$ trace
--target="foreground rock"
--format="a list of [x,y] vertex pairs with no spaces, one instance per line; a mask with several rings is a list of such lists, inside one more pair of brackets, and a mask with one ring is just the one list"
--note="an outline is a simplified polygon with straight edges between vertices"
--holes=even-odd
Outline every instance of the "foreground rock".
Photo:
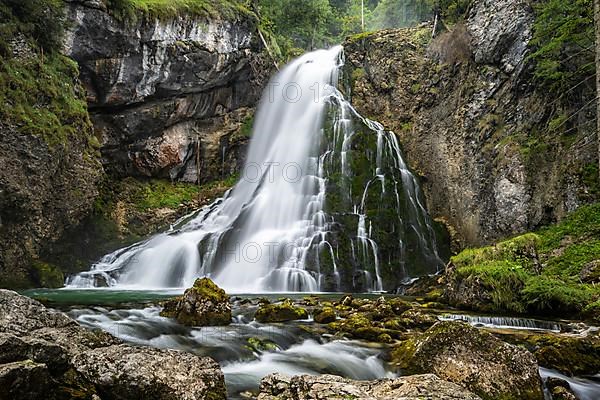
[[89,350],[74,357],[73,362],[75,367],[87,381],[93,382],[100,393],[110,393],[110,397],[148,399],[152,398],[167,399],[203,399],[224,398],[225,388],[222,374],[217,363],[210,359],[202,359],[192,354],[169,350],[160,351],[150,348],[137,348],[133,352],[131,346],[123,345],[117,345],[109,347]]
[[86,330],[63,313],[45,308],[41,303],[11,291],[0,290],[0,384],[1,390],[0,399],[18,400],[23,399],[123,399],[127,398],[192,400],[199,399],[226,399],[223,373],[212,359],[175,351],[143,348],[122,344],[120,340],[104,332]]
[[283,302],[274,304],[262,303],[256,312],[255,317],[256,320],[263,323],[274,322],[284,322],[296,320],[307,319],[308,317],[308,312],[304,308],[294,305],[292,301],[286,298]]
[[209,278],[201,278],[196,280],[193,286],[185,291],[184,295],[166,302],[163,309],[159,315],[174,318],[181,324],[189,326],[221,326],[230,324],[232,319],[231,308],[229,301],[229,296]]
[[273,374],[264,378],[261,383],[259,400],[333,399],[351,399],[390,400],[394,399],[411,400],[418,400],[422,399],[437,400],[459,399],[464,400],[477,400],[481,398],[455,384],[443,380],[432,374],[410,376],[393,379],[385,379],[373,381],[355,381],[331,375],[311,376],[306,375],[289,377],[278,374]]
[[421,373],[432,373],[442,378],[460,385],[479,395],[484,399],[543,400],[543,395],[537,362],[532,354],[525,349],[505,343],[488,333],[461,322],[439,322],[423,334],[405,341],[393,351],[393,360],[399,369],[406,373],[416,374]]

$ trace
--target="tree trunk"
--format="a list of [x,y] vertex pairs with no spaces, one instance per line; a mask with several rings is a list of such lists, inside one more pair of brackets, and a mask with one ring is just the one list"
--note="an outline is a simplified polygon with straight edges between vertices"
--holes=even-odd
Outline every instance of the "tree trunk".
[[599,178],[600,180],[600,0],[594,0],[594,12],[595,34],[595,55],[596,77],[596,90],[597,88],[596,97],[596,109],[597,129],[596,136],[597,134],[598,152]]

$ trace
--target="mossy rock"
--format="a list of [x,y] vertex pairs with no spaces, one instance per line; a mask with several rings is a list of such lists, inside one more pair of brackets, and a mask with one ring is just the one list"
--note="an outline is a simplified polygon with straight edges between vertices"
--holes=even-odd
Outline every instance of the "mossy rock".
[[253,351],[260,352],[277,350],[277,345],[273,342],[267,339],[263,339],[255,337],[247,338],[247,345],[246,347]]
[[514,337],[509,340],[523,344],[532,351],[540,366],[557,370],[567,375],[594,375],[600,372],[600,337],[596,336],[584,337],[575,337],[550,333],[539,335],[528,335],[522,338]]
[[315,310],[314,315],[314,321],[318,323],[325,324],[327,324],[335,321],[337,317],[336,316],[336,310],[331,307],[326,307],[324,308]]
[[39,287],[48,288],[60,288],[64,286],[65,279],[63,273],[60,268],[52,264],[37,260],[32,263],[33,271],[33,281],[37,283]]
[[284,322],[296,320],[307,319],[308,317],[308,313],[306,309],[294,305],[291,300],[287,299],[281,303],[269,304],[261,303],[255,314],[255,319],[259,322],[263,323],[278,322]]
[[505,343],[488,333],[461,322],[439,322],[426,332],[405,341],[392,351],[392,362],[404,373],[412,374],[433,373],[443,379],[460,385],[479,395],[484,400],[500,399],[509,400],[542,400],[543,395],[537,362],[532,354],[524,348]]
[[232,316],[229,301],[229,297],[224,290],[217,286],[213,281],[208,278],[201,278],[196,280],[193,286],[185,291],[183,295],[164,302],[163,309],[160,313],[161,316],[176,319],[178,323],[188,326],[220,326],[230,324]]

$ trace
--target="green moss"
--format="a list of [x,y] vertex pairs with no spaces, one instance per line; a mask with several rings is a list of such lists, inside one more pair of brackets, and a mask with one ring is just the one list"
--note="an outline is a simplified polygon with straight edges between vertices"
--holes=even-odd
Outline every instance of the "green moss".
[[237,19],[241,17],[249,17],[257,19],[256,15],[246,6],[246,2],[239,0],[108,0],[108,10],[117,18],[123,20],[134,20],[141,15],[145,17],[163,19],[173,18],[183,15],[191,15],[214,18]]
[[33,273],[33,280],[39,287],[46,288],[58,288],[63,287],[64,283],[64,276],[60,268],[54,265],[37,260],[32,263]]
[[239,135],[246,137],[250,137],[251,136],[254,122],[254,115],[251,115],[246,118],[243,121],[239,131]]
[[309,318],[306,309],[294,305],[291,300],[287,299],[280,303],[270,304],[261,304],[255,315],[255,319],[260,322],[283,322]]
[[204,299],[207,299],[216,303],[227,301],[229,299],[225,291],[214,283],[211,279],[207,278],[200,278],[195,281],[191,289],[187,289],[194,291]]
[[[600,298],[600,288],[594,285],[581,283],[580,274],[585,265],[598,259],[600,251],[600,204],[582,207],[557,224],[541,229],[535,233],[526,234],[491,246],[477,249],[467,249],[451,259],[456,268],[449,276],[451,288],[466,287],[471,296],[460,295],[466,299],[453,298],[453,303],[484,311],[529,313],[573,316],[579,314],[584,317],[594,318],[594,314],[592,304]],[[448,295],[452,297],[452,291]]]
[[9,58],[0,58],[0,118],[6,123],[14,126],[20,132],[42,137],[49,146],[67,146],[71,138],[86,136],[92,150],[91,122],[88,115],[86,101],[82,95],[83,91],[77,83],[78,69],[75,62],[60,55],[48,55],[50,56],[24,60]]

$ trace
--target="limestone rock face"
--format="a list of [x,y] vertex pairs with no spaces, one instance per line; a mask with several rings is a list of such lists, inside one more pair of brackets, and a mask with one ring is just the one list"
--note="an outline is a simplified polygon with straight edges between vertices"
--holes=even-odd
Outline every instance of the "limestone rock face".
[[254,15],[242,13],[236,16],[210,18],[191,15],[157,19],[140,15],[133,21],[119,21],[103,8],[90,3],[70,2],[69,17],[73,24],[65,39],[65,53],[78,62],[97,136],[101,137],[103,161],[108,172],[116,176],[160,177],[189,182],[208,182],[228,175],[227,166],[234,164],[234,171],[242,164],[247,138],[237,138],[235,133],[243,122],[254,113],[246,108],[256,104],[269,73],[259,74],[265,64],[256,35],[258,19]]
[[191,326],[220,326],[230,324],[232,319],[231,308],[229,301],[229,296],[209,278],[201,278],[196,280],[193,286],[185,291],[183,296],[171,300],[166,302],[161,313],[162,316],[175,318],[180,324]]
[[529,2],[517,0],[502,0],[498,1],[486,0],[475,1],[468,18],[467,29],[470,35],[474,58],[477,63],[486,64],[499,64],[504,72],[511,73],[518,67],[522,67],[528,44],[532,36],[532,25],[534,21],[533,11]]
[[[530,4],[521,0],[474,0],[463,24],[431,41],[431,26],[385,31],[350,38],[345,44],[347,91],[356,109],[363,115],[369,115],[397,134],[409,166],[419,174],[430,215],[448,226],[456,248],[482,245],[529,231],[562,218],[580,205],[594,201],[591,187],[581,176],[582,170],[597,163],[596,148],[549,140],[548,94],[532,81],[533,65],[527,60],[534,16]],[[577,143],[595,143],[594,128],[581,124],[573,126],[568,135]],[[586,92],[585,96],[593,97],[593,92]]]
[[127,398],[196,400],[205,399],[226,399],[223,373],[215,361],[209,358],[170,350],[143,348],[123,344],[120,340],[104,332],[86,330],[63,313],[47,309],[40,303],[11,291],[0,290],[0,384],[3,389],[0,393],[0,400],[42,399],[69,399],[73,398],[92,399],[123,399]]
[[525,349],[503,342],[488,333],[461,322],[439,322],[423,334],[405,341],[394,350],[393,359],[399,369],[406,373],[433,373],[441,378],[455,383],[468,389],[485,399],[542,400],[543,394],[538,369],[538,365],[533,355]]
[[355,381],[331,375],[311,376],[306,375],[290,377],[278,374],[274,374],[266,377],[262,380],[258,399],[263,400],[329,399],[386,400],[418,400],[422,399],[439,400],[459,399],[464,400],[480,400],[478,396],[455,384],[442,380],[436,376],[431,374],[410,376],[393,379],[384,379],[372,381]]

